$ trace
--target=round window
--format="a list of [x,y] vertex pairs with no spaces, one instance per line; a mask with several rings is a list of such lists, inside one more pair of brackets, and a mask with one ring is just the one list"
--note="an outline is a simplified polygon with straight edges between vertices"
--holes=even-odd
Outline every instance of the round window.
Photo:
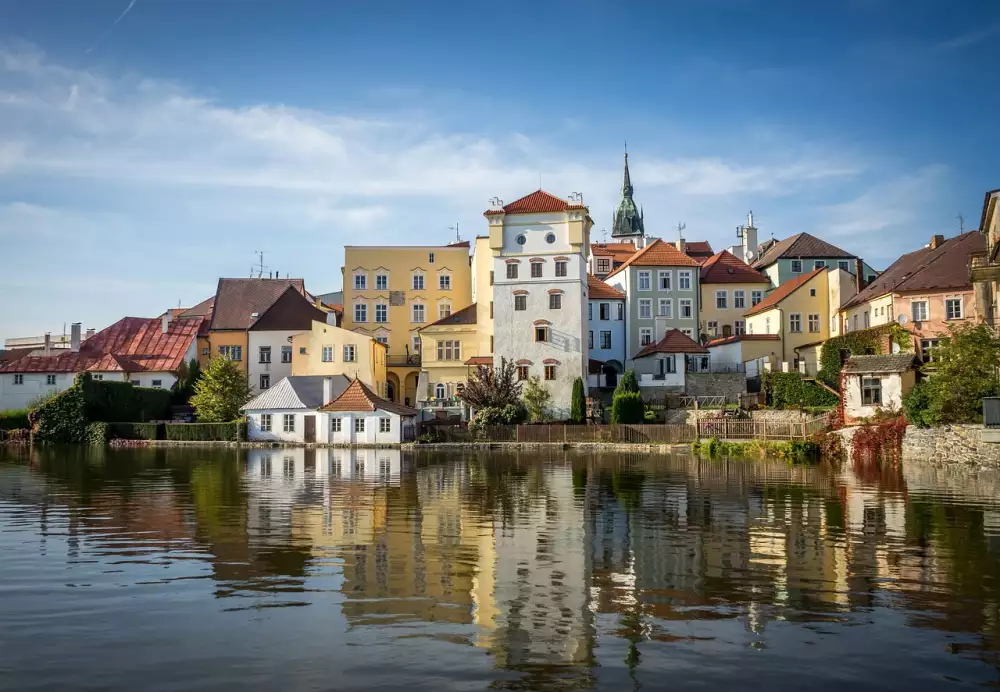
[[555,234],[551,232],[546,235],[545,239],[547,243],[552,244],[555,242],[556,238]]
[[523,246],[526,242],[526,236],[523,234],[519,234],[515,239],[516,243]]

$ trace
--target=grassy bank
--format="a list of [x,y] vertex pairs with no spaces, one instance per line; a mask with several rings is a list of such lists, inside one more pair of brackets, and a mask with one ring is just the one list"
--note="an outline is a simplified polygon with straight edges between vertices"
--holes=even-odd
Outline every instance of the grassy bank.
[[820,459],[820,445],[810,440],[776,441],[765,441],[757,440],[746,442],[732,442],[722,441],[717,438],[712,438],[705,442],[694,442],[691,446],[692,452],[705,456],[712,457],[733,456],[751,458],[781,458],[793,463],[814,463]]

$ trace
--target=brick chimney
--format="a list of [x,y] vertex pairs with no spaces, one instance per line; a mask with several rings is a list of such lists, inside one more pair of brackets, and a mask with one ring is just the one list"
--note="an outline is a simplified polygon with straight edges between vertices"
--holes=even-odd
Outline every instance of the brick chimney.
[[71,352],[76,353],[80,352],[81,340],[81,323],[77,322],[78,323],[72,323],[71,328],[70,348]]
[[859,293],[863,290],[866,284],[863,275],[863,268],[864,264],[862,259],[858,258],[855,261],[855,279],[857,291]]
[[936,249],[944,243],[945,239],[944,235],[937,234],[937,235],[932,236],[930,243],[930,249]]
[[44,338],[43,355],[47,357],[51,355],[51,333],[45,332]]

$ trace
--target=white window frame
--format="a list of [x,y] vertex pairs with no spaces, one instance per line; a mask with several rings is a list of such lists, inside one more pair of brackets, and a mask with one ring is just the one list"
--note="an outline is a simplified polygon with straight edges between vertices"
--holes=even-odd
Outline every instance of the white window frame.
[[391,419],[388,416],[379,418],[379,432],[383,434],[390,433],[391,431]]
[[354,290],[358,290],[360,291],[367,290],[367,272],[354,272]]
[[719,322],[715,320],[707,321],[707,330],[710,336],[718,336],[719,330]]
[[284,433],[295,433],[295,414],[283,414],[282,424]]
[[788,328],[790,333],[802,333],[802,313],[789,313],[788,320]]
[[437,357],[439,361],[461,361],[461,340],[453,339],[455,340],[439,340],[436,345]]
[[640,328],[639,332],[640,338],[639,337],[640,346],[644,346],[652,343],[652,328]]
[[420,335],[416,334],[412,334],[411,343],[413,353],[417,355],[421,353],[422,343]]
[[[929,320],[929,301],[924,299],[922,300],[915,300],[911,301],[911,317],[914,322],[920,321],[920,322]],[[918,316],[918,306],[922,306],[922,316]]]
[[282,345],[280,354],[281,356],[281,363],[286,364],[290,364],[292,361],[292,346],[286,346]]
[[746,305],[746,290],[733,290],[733,305],[734,309],[745,309]]
[[46,386],[55,386],[57,382],[56,381],[56,374],[46,374]]
[[611,318],[611,303],[603,302],[599,304],[599,321],[609,321]]
[[733,334],[736,336],[740,336],[746,333],[746,320],[734,320],[734,325]]
[[623,321],[625,318],[625,306],[624,302],[617,302],[617,321]]
[[331,417],[331,433],[338,433],[342,432],[342,417]]
[[262,373],[259,377],[259,389],[262,390],[270,388],[270,373]]
[[414,272],[411,276],[411,286],[412,290],[416,291],[425,290],[425,274],[422,272]]
[[794,259],[790,261],[791,272],[801,274],[803,270],[803,264],[801,259]]
[[597,273],[610,273],[611,268],[610,265],[610,260],[606,258],[599,258],[597,261]]
[[715,291],[716,309],[728,309],[728,291],[724,289],[720,289]]
[[388,305],[385,303],[376,303],[374,307],[374,315],[376,323],[388,323]]
[[637,272],[637,290],[642,291],[648,291],[652,290],[651,286],[652,280],[652,270],[641,270]]
[[658,316],[669,319],[673,318],[673,298],[660,298],[658,302]]
[[259,427],[262,432],[272,432],[272,414],[261,414]]
[[271,346],[259,346],[259,364],[271,364]]
[[354,323],[367,323],[368,319],[367,304],[362,302],[354,304]]
[[352,362],[356,362],[356,349],[355,345],[351,344],[346,344],[343,349],[343,362],[348,363]]
[[838,260],[838,268],[850,273],[850,260]]
[[692,273],[690,270],[678,270],[678,290],[685,291],[692,290],[693,286]]
[[678,307],[678,319],[689,319],[693,318],[693,299],[680,299]]
[[365,433],[365,417],[356,417],[354,420],[354,433]]
[[439,290],[450,291],[452,287],[452,278],[450,273],[441,272],[438,277],[439,279]]
[[659,291],[672,291],[672,272],[669,270],[658,270],[657,275],[657,286]]
[[751,307],[753,307],[760,303],[763,299],[764,295],[764,290],[751,290]]
[[411,305],[411,322],[418,324],[424,323],[426,320],[426,306],[422,303],[415,303]]
[[[964,319],[964,301],[962,297],[956,297],[954,298],[946,298],[945,303],[945,319],[950,321]],[[957,314],[953,315],[949,314],[953,306],[957,306]]]
[[[883,392],[882,377],[867,377],[863,376],[859,378],[860,382],[861,396],[862,406],[879,407],[883,405],[883,401],[882,396]],[[874,393],[878,392],[877,401],[875,399]],[[867,397],[865,391],[868,390]]]
[[638,304],[638,319],[653,319],[652,308],[652,299],[639,299]]
[[809,313],[807,317],[808,327],[809,333],[819,333],[821,330],[821,317],[819,313]]
[[438,318],[439,320],[449,316],[452,314],[452,306],[450,302],[443,302],[438,304]]
[[814,270],[817,269],[825,269],[827,268],[827,264],[825,260],[815,260],[814,263]]
[[375,275],[375,286],[376,290],[388,290],[388,275],[383,273],[379,273]]
[[690,338],[694,339],[694,330],[690,328],[682,328],[680,331],[684,334]]
[[321,362],[329,363],[330,362],[334,362],[334,345],[323,345],[321,348]]

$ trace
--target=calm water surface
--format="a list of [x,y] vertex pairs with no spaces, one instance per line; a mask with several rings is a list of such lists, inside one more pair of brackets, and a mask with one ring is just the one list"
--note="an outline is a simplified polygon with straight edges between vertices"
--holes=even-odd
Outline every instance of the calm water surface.
[[31,452],[0,451],[0,688],[23,690],[403,689],[407,690],[554,689],[943,689],[997,686],[1000,577],[1000,479],[921,467],[866,480],[828,467],[791,468],[779,462],[701,461],[693,458],[545,453],[404,454],[394,451],[275,450],[219,451],[45,449]]

